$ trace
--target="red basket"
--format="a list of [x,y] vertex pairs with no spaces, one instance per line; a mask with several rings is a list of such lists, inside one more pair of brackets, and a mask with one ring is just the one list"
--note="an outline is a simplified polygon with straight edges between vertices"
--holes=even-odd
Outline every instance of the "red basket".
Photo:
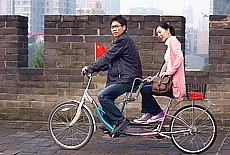
[[186,84],[186,97],[190,100],[203,100],[205,98],[206,92],[206,84]]

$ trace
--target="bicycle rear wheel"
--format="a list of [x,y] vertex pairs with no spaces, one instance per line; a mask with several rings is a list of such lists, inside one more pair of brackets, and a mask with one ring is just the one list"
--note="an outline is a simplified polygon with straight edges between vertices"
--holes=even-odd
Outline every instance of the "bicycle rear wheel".
[[90,114],[86,108],[82,106],[81,114],[79,119],[77,121],[73,126],[69,126],[70,123],[73,119],[76,113],[76,109],[77,109],[79,104],[74,102],[65,102],[56,106],[52,111],[48,119],[48,130],[52,138],[59,147],[66,149],[79,149],[86,145],[88,143],[92,136],[94,129],[94,127],[92,119]]
[[208,110],[201,106],[197,105],[189,105],[183,107],[177,111],[174,115],[175,117],[173,117],[170,124],[170,128],[171,132],[174,132],[183,130],[187,130],[188,128],[186,125],[179,120],[175,118],[176,117],[182,118],[182,119],[188,123],[190,127],[190,131],[186,132],[173,134],[171,135],[172,139],[171,139],[176,148],[180,150],[185,153],[193,153],[198,154],[204,152],[210,148],[214,143],[216,139],[217,133],[217,127],[216,122],[213,116]]

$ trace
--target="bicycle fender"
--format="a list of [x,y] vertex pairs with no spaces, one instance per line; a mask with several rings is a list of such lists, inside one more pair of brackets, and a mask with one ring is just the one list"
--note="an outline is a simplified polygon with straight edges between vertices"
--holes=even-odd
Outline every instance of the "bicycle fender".
[[83,105],[87,110],[90,114],[93,122],[94,128],[94,132],[96,132],[97,127],[96,126],[96,122],[94,116],[89,108],[84,104]]

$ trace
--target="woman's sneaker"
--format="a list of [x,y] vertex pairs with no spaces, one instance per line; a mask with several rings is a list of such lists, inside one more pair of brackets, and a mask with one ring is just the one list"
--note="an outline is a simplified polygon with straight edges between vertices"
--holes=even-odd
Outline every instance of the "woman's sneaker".
[[139,119],[134,119],[133,122],[137,123],[141,123],[145,122],[152,117],[152,114],[148,113],[145,114],[141,116],[143,117],[137,118]]
[[147,123],[152,123],[160,121],[162,121],[164,116],[164,112],[162,111],[156,115],[151,117],[151,118],[147,120]]

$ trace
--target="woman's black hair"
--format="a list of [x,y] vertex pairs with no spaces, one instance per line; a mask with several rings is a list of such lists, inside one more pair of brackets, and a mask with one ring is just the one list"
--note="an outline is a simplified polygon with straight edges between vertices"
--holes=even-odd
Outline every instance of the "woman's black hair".
[[113,21],[117,21],[122,25],[120,26],[124,26],[125,24],[126,27],[124,31],[128,30],[127,29],[127,21],[122,15],[118,15],[118,16],[113,17],[110,22],[110,27]]
[[173,27],[165,22],[162,22],[158,24],[155,29],[155,34],[158,26],[159,27],[160,27],[166,30],[169,29],[172,36],[175,36],[175,31]]

